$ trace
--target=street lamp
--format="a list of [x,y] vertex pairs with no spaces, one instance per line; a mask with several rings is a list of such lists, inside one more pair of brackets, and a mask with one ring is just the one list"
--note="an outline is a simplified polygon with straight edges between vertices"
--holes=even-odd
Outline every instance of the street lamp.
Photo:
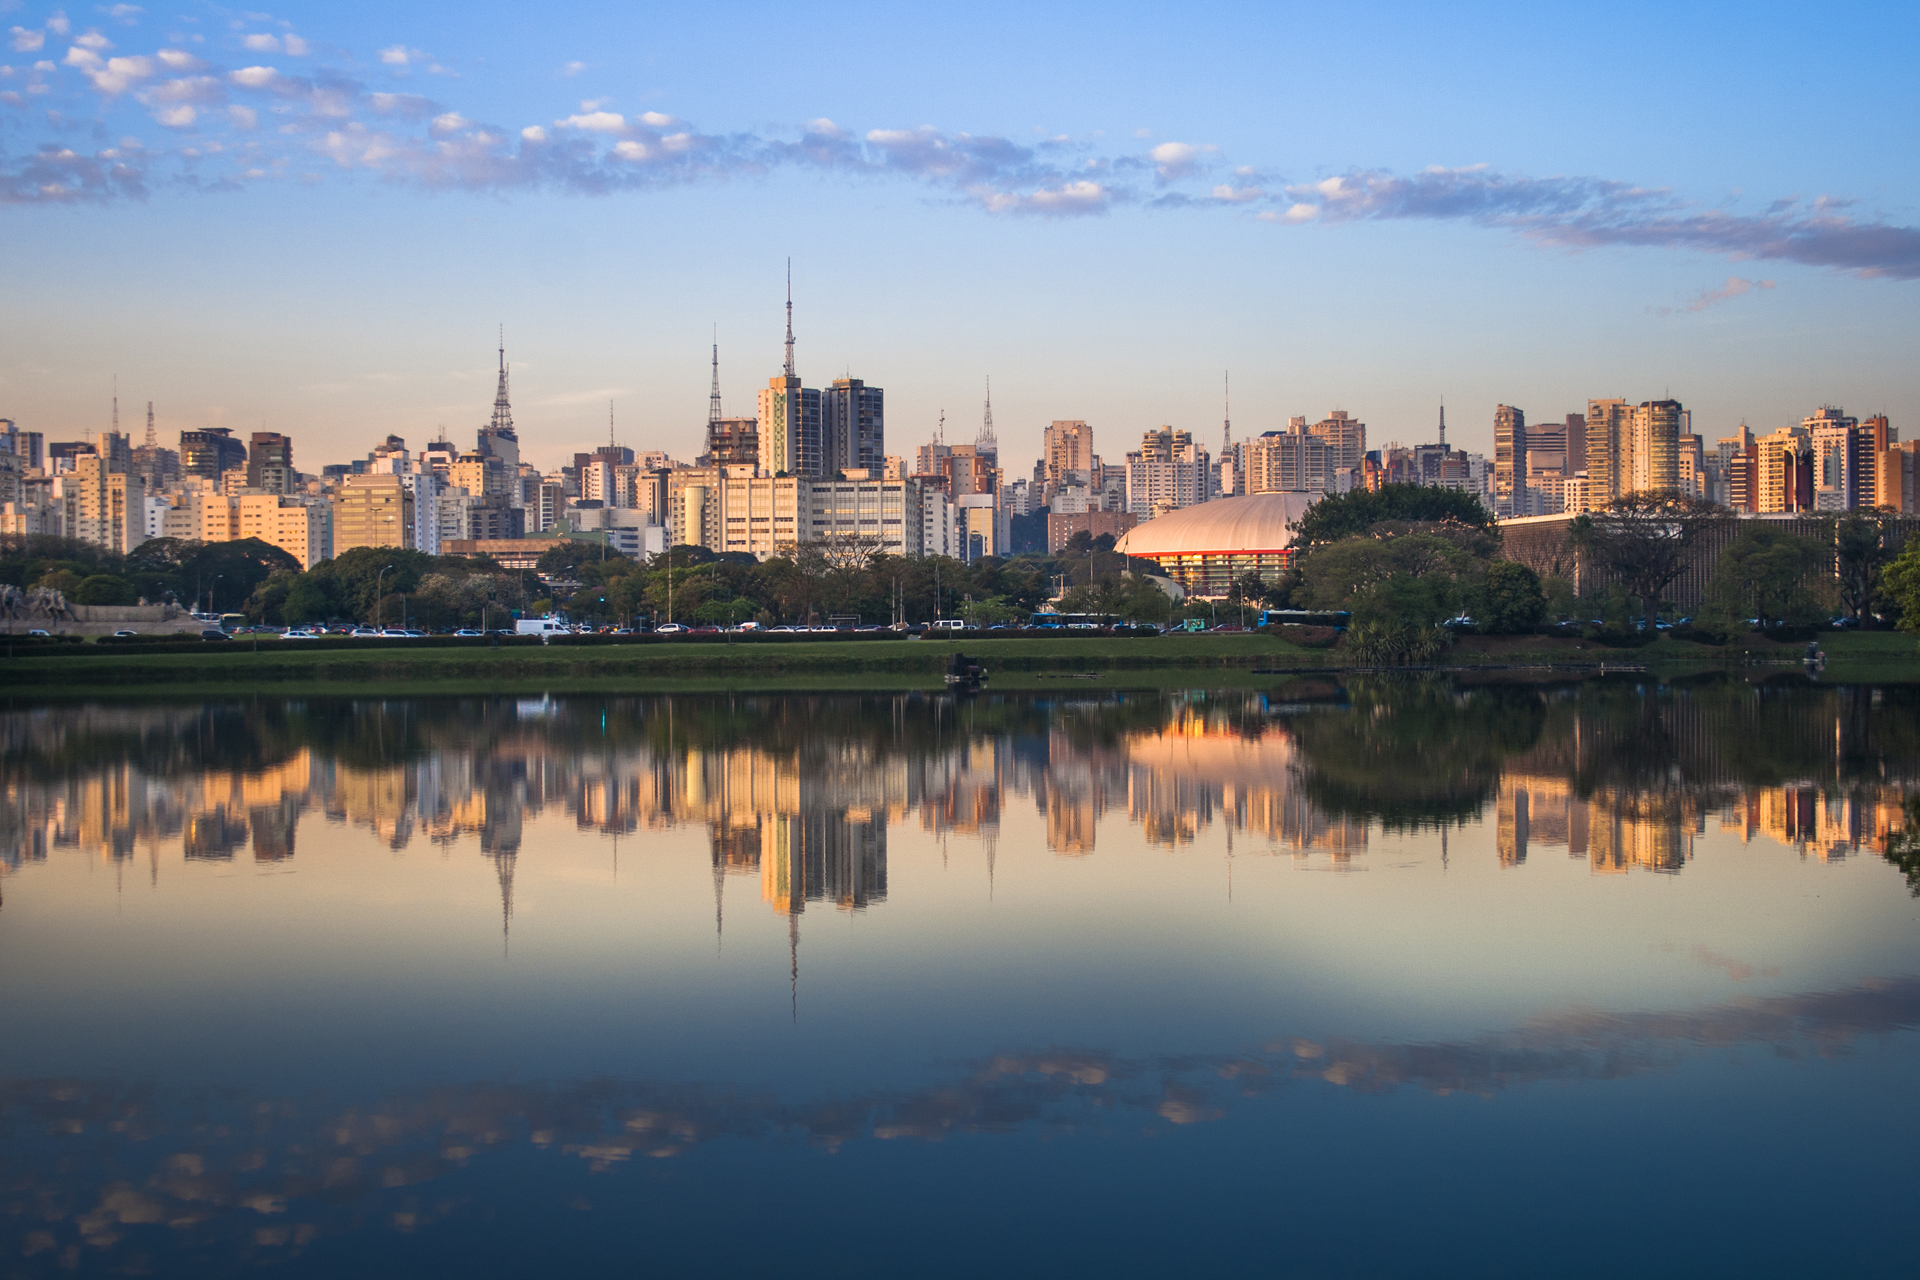
[[381,606],[382,602],[381,593],[381,585],[384,573],[391,570],[393,566],[389,565],[382,568],[376,575],[376,625],[375,629],[379,631],[382,617]]
[[210,615],[214,612],[214,599],[216,584],[225,574],[216,574],[208,584],[207,591],[207,610]]

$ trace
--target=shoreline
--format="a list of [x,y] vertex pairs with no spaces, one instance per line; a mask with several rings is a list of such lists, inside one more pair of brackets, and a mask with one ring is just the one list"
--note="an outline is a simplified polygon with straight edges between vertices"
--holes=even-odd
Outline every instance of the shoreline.
[[[532,694],[540,693],[945,691],[940,676],[955,649],[981,660],[991,674],[987,691],[1064,691],[1074,688],[1267,687],[1318,677],[1439,675],[1458,680],[1492,679],[1550,683],[1635,674],[1663,679],[1724,672],[1754,681],[1804,677],[1803,646],[1763,642],[1712,647],[1664,639],[1638,649],[1609,649],[1587,642],[1541,637],[1466,637],[1436,665],[1392,668],[1351,663],[1339,649],[1308,649],[1267,635],[882,641],[853,644],[760,645],[684,644],[454,648],[300,651],[254,651],[237,643],[205,653],[144,654],[133,649],[0,658],[0,692],[11,702],[159,696],[174,698],[247,694],[294,696]],[[1819,682],[1920,680],[1920,656],[1912,636],[1900,632],[1836,633],[1821,640],[1829,662]]]

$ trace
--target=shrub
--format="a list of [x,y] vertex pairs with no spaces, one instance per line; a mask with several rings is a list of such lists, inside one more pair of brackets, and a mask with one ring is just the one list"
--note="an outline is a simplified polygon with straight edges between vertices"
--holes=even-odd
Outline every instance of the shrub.
[[1300,647],[1315,649],[1333,648],[1341,634],[1337,628],[1294,624],[1277,624],[1262,628],[1264,632]]

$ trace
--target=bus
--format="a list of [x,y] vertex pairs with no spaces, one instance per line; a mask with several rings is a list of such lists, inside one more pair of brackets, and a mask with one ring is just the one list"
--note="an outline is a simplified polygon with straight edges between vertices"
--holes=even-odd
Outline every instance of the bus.
[[249,624],[249,619],[245,613],[224,613],[219,616],[218,628],[230,634]]
[[1038,629],[1097,629],[1110,627],[1121,621],[1115,614],[1040,612],[1032,615],[1028,626]]
[[1331,627],[1337,630],[1345,630],[1350,622],[1350,613],[1344,610],[1336,611],[1313,611],[1282,609],[1261,610],[1257,626],[1263,627],[1273,625],[1297,625],[1321,627]]

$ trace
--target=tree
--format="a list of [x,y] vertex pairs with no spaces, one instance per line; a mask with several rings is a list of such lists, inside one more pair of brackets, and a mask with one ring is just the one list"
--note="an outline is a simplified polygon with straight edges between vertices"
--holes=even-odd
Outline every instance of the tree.
[[81,581],[70,597],[71,603],[82,605],[121,606],[134,604],[137,598],[134,586],[123,577],[109,574],[95,574]]
[[537,572],[557,578],[578,580],[582,566],[607,558],[603,547],[597,543],[567,538],[556,538],[554,547],[542,553],[537,563]]
[[1837,584],[1842,606],[1857,624],[1863,624],[1880,591],[1882,572],[1893,556],[1889,545],[1893,522],[1889,513],[1857,511],[1840,516],[1834,523],[1833,535]]
[[1539,624],[1545,612],[1546,602],[1539,577],[1529,566],[1515,561],[1499,560],[1488,565],[1481,583],[1478,601],[1474,606],[1475,620],[1481,630],[1493,634],[1521,634],[1529,631]]
[[1602,570],[1615,578],[1629,593],[1640,597],[1646,631],[1652,633],[1663,593],[1682,573],[1703,538],[1724,528],[1734,518],[1726,507],[1673,490],[1650,490],[1627,494],[1613,501],[1605,511],[1576,521],[1572,534]]
[[1814,621],[1822,610],[1810,584],[1819,576],[1827,558],[1826,547],[1820,542],[1764,522],[1746,522],[1718,561],[1707,593],[1715,609],[1731,620],[1755,617],[1762,626],[1781,623],[1803,624]]
[[1898,627],[1909,632],[1920,632],[1920,537],[1909,537],[1903,551],[1885,570],[1882,577],[1883,588],[1899,611]]
[[1376,490],[1358,489],[1317,499],[1293,526],[1293,546],[1306,551],[1365,533],[1384,521],[1411,524],[1452,524],[1483,531],[1496,530],[1495,515],[1482,504],[1477,495],[1413,484],[1388,484]]

